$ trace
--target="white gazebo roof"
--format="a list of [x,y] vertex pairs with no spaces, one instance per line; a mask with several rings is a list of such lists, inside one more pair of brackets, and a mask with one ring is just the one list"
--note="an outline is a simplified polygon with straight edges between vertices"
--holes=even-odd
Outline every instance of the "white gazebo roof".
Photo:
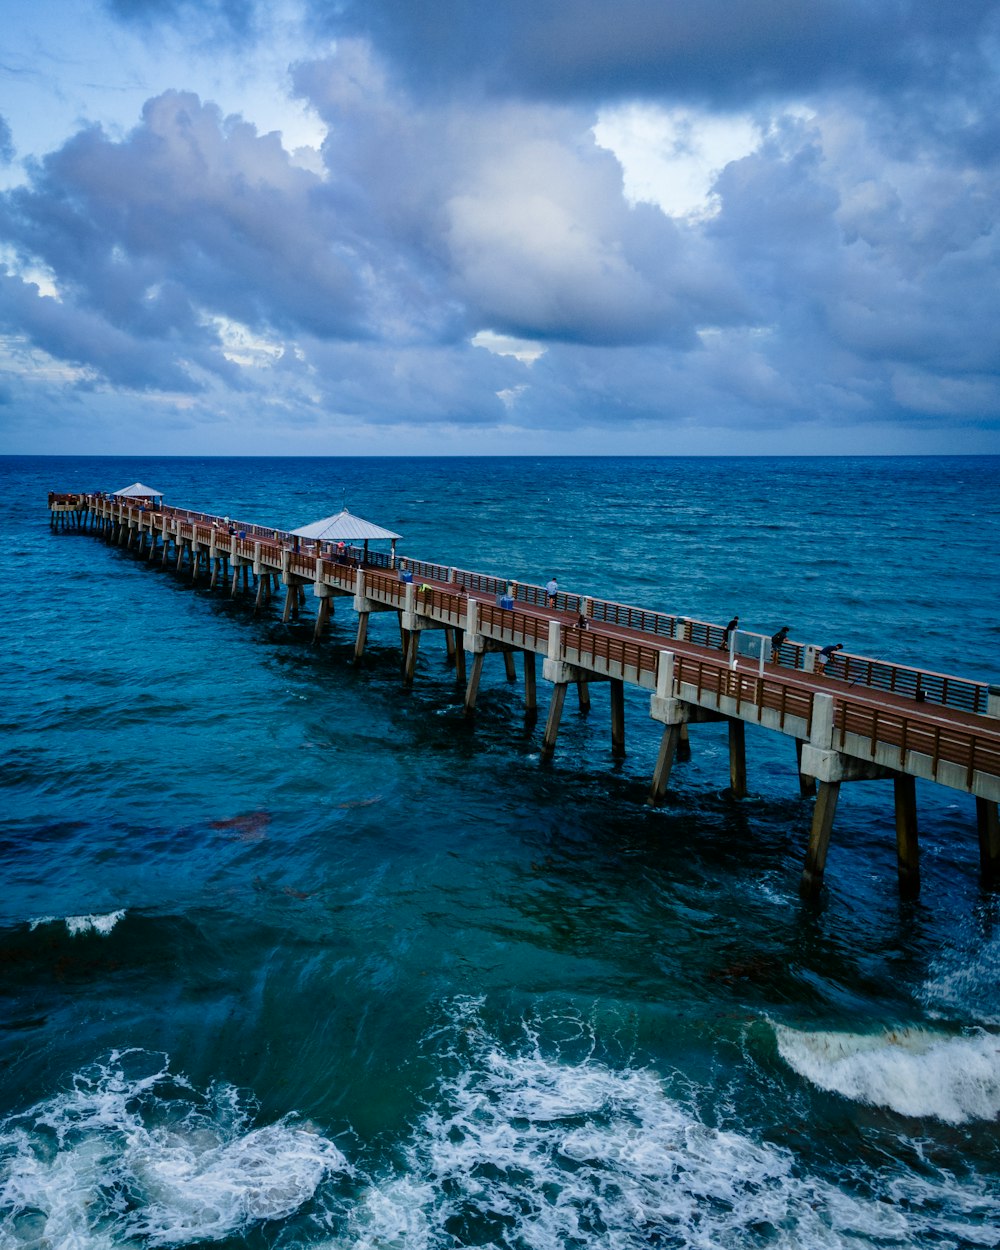
[[118,491],[112,492],[115,496],[133,498],[151,498],[155,497],[162,498],[163,492],[145,485],[140,482],[136,482],[131,485]]
[[304,538],[330,542],[353,542],[373,540],[397,540],[402,536],[354,515],[345,508],[337,514],[317,521],[291,531],[294,535]]

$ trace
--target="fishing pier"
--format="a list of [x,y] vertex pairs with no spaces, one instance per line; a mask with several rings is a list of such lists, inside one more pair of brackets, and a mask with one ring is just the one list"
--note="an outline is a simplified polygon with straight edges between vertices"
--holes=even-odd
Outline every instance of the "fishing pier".
[[422,638],[430,631],[441,633],[464,690],[465,711],[472,716],[487,655],[500,654],[508,679],[515,680],[520,657],[526,716],[538,716],[538,658],[543,679],[551,688],[542,743],[543,759],[555,753],[567,691],[574,686],[582,709],[590,708],[590,684],[609,683],[612,751],[625,751],[625,686],[649,691],[650,717],[664,727],[646,801],[658,805],[666,795],[674,759],[690,750],[690,727],[709,722],[727,723],[731,790],[736,798],[747,797],[745,725],[757,725],[791,739],[800,794],[816,797],[802,877],[802,894],[813,897],[821,888],[840,790],[845,783],[867,780],[892,781],[899,883],[903,896],[916,896],[920,883],[916,780],[923,779],[975,797],[982,883],[1000,885],[1000,687],[838,651],[824,667],[817,647],[785,639],[772,655],[770,639],[719,625],[558,590],[552,601],[545,588],[395,554],[395,534],[390,552],[369,549],[368,539],[336,541],[163,505],[160,495],[52,493],[48,499],[52,528],[87,532],[234,596],[253,596],[256,611],[278,599],[284,621],[299,619],[309,599],[315,601],[314,641],[323,637],[336,599],[348,599],[357,617],[354,658],[363,656],[371,613],[392,612],[398,616],[404,682],[414,682]]

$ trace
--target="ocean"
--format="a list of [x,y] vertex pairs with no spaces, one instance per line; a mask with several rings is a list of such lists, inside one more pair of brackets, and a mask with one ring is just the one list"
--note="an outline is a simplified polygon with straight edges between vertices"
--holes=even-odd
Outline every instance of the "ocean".
[[730,797],[725,726],[693,726],[691,760],[676,763],[663,807],[644,804],[661,732],[639,691],[626,694],[626,758],[612,754],[607,689],[595,684],[589,715],[569,695],[554,759],[539,759],[549,688],[539,679],[540,720],[525,723],[521,682],[508,683],[500,656],[488,655],[472,722],[440,637],[425,637],[412,687],[401,681],[398,625],[391,614],[373,616],[364,660],[352,663],[356,616],[339,600],[327,639],[312,646],[312,614],[283,626],[280,619],[84,534],[50,530],[47,491],[116,490],[142,479],[178,505],[290,529],[346,507],[402,535],[401,554],[593,595],[768,633],[789,624],[790,637],[990,681],[1000,680],[1000,458],[234,459],[2,458],[2,653],[0,1249],[154,1247],[578,1250],[1000,1246],[1000,897],[981,888],[973,800],[918,782],[922,897],[900,901],[890,783],[843,787],[820,901],[798,897],[812,802],[800,797],[790,741],[747,728],[749,799]]

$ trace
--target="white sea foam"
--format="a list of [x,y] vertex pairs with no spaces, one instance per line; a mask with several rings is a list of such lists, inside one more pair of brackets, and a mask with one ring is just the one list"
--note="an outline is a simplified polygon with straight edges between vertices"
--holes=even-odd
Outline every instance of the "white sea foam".
[[961,1185],[930,1168],[897,1194],[888,1181],[866,1173],[862,1198],[825,1179],[803,1175],[793,1154],[737,1131],[709,1127],[669,1094],[659,1076],[650,1070],[610,1068],[592,1059],[562,1062],[529,1045],[517,1054],[481,1036],[417,1125],[406,1151],[406,1171],[372,1185],[349,1215],[347,1230],[327,1245],[341,1250],[377,1250],[389,1246],[418,1250],[439,1250],[457,1244],[515,1245],[526,1250],[563,1250],[568,1245],[640,1250],[659,1244],[686,1250],[734,1250],[757,1246],[789,1250],[844,1250],[864,1245],[994,1244],[1000,1201],[974,1179]]
[[95,914],[61,917],[50,916],[37,918],[31,921],[29,926],[31,931],[48,924],[64,923],[70,935],[75,936],[88,933],[94,933],[100,936],[108,936],[126,913],[126,908],[104,914]]
[[903,1115],[917,1117],[930,1116],[951,1124],[994,1119],[1000,1114],[1000,1037],[982,1030],[955,1036],[911,1027],[870,1034],[827,1032],[802,1032],[779,1025],[775,1028],[779,1053],[788,1065],[815,1085],[860,1103],[885,1107]]
[[252,1129],[235,1089],[221,1085],[201,1095],[143,1052],[127,1052],[75,1077],[71,1088],[0,1125],[0,1247],[4,1250],[31,1244],[98,1250],[113,1247],[161,1247],[224,1238],[261,1221],[286,1218],[311,1199],[327,1173],[348,1172],[347,1161],[332,1142],[287,1120]]
[[71,1089],[0,1125],[0,1250],[46,1245],[74,1250],[145,1250],[246,1236],[259,1221],[287,1221],[267,1244],[350,1250],[440,1250],[467,1243],[532,1250],[565,1250],[569,1246],[637,1250],[669,1245],[676,1250],[857,1250],[861,1246],[996,1246],[1000,1197],[974,1172],[960,1179],[925,1160],[920,1170],[859,1168],[847,1181],[808,1174],[800,1157],[731,1126],[708,1126],[652,1070],[597,1062],[581,1037],[572,1037],[573,1059],[551,1053],[528,1036],[515,1047],[491,1037],[465,1012],[441,1036],[452,1041],[441,1059],[445,1072],[407,1138],[372,1178],[357,1177],[332,1142],[290,1120],[255,1127],[238,1092],[225,1084],[200,1093],[144,1052],[128,1052],[76,1077]]

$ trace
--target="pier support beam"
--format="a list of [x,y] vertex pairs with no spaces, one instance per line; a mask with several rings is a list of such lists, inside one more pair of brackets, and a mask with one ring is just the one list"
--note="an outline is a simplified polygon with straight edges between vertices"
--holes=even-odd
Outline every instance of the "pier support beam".
[[409,684],[414,678],[420,639],[423,630],[409,630],[405,652],[404,680]]
[[735,798],[742,799],[747,798],[747,782],[745,736],[745,722],[736,718],[730,718],[728,724],[730,775],[730,787]]
[[914,898],[919,895],[920,885],[917,815],[915,778],[908,775],[900,775],[894,778],[894,795],[899,883],[900,895],[905,898]]
[[660,805],[667,788],[682,726],[678,723],[668,724],[664,728],[647,803],[652,806]]
[[362,657],[364,652],[366,641],[370,613],[366,611],[362,611],[358,613],[358,626],[354,654],[355,661],[359,661]]
[[625,756],[625,716],[624,683],[622,679],[612,678],[610,684],[611,738],[612,754],[616,756]]
[[808,850],[800,884],[800,892],[804,898],[816,899],[822,887],[828,848],[838,801],[841,781],[821,781],[815,806]]
[[537,719],[537,681],[536,654],[533,650],[523,652],[524,664],[525,716],[531,723]]
[[456,673],[456,680],[464,685],[467,679],[466,660],[466,654],[463,646],[456,646],[454,658]]
[[568,685],[567,681],[554,684],[543,740],[541,752],[541,758],[546,759],[551,758],[554,752]]
[[991,888],[1000,884],[1000,818],[997,801],[976,797],[976,807],[980,852],[981,881],[984,886]]
[[720,712],[684,701],[676,695],[677,688],[674,677],[674,653],[667,651],[660,651],[657,663],[656,689],[650,700],[650,716],[665,725],[647,804],[651,805],[661,802],[668,784],[674,760],[689,758],[688,723],[693,721],[699,723],[716,722],[730,719]]
[[[330,597],[326,596],[319,599],[313,637],[313,642],[318,643],[327,625],[330,613],[331,603]],[[259,581],[257,599],[259,604],[265,580],[262,576]]]
[[[896,771],[869,761],[856,759],[822,744],[832,740],[832,698],[819,694],[814,699],[813,740],[801,746],[801,768],[820,783],[813,817],[812,830],[801,885],[803,897],[816,897],[822,884],[827,851],[841,783],[887,779],[912,783],[913,778],[904,778]],[[912,888],[917,862],[915,815],[912,820],[912,835],[909,829],[909,818],[904,786],[897,789],[897,846],[900,857],[900,889],[905,891]],[[901,812],[904,828],[900,834]]]
[[471,669],[466,690],[464,709],[467,716],[471,716],[474,711],[485,658],[485,650],[473,652]]
[[505,648],[503,655],[506,677],[509,682],[516,682],[516,671],[513,651]]
[[546,680],[552,682],[554,689],[542,745],[542,758],[548,758],[554,751],[568,685],[572,682],[576,684],[580,700],[581,713],[586,714],[590,709],[589,680],[602,678],[597,674],[560,659],[561,645],[561,624],[557,621],[550,621],[549,627],[548,654],[543,662],[543,675]]
[[282,619],[282,623],[288,623],[290,617],[297,620],[299,612],[298,603],[298,587],[290,584],[286,586],[286,591]]

